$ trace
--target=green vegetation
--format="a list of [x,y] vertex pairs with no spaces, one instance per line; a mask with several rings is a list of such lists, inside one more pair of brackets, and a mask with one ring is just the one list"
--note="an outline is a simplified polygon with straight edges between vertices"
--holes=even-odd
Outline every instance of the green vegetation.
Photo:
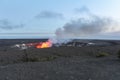
[[102,53],[99,53],[95,56],[98,57],[104,57],[109,56],[109,54],[105,52],[100,52]]

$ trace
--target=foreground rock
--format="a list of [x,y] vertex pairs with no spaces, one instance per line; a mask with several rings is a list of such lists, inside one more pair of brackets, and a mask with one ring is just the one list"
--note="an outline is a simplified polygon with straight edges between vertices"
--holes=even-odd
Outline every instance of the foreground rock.
[[62,57],[60,58],[55,59],[57,60],[42,62],[30,62],[18,64],[11,64],[4,66],[0,66],[0,80],[120,80],[120,61],[115,57],[96,58],[86,57],[72,57],[66,58]]

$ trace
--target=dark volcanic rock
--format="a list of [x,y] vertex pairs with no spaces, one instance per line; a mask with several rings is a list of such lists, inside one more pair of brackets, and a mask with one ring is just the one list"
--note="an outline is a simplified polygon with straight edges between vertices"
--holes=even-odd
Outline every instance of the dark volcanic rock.
[[81,57],[73,57],[71,58],[60,58],[53,61],[45,62],[39,62],[18,64],[9,65],[5,66],[1,66],[0,69],[0,80],[62,80],[60,79],[65,80],[119,80],[120,78],[120,62],[115,58],[104,58],[94,59],[87,57],[79,58]]
[[[104,41],[99,41],[97,40],[92,42],[101,43],[103,43],[102,42],[114,44],[115,45],[101,46],[90,46],[76,47],[70,46],[72,47],[67,47],[65,46],[48,48],[44,49],[40,49],[30,48],[26,50],[22,50],[14,48],[10,48],[9,46],[13,44],[15,44],[22,41],[22,40],[10,40],[6,41],[4,40],[2,41],[1,39],[0,54],[0,80],[119,80],[120,78],[120,61],[117,57],[117,53],[119,49],[120,51],[120,46],[119,41],[114,41],[110,42]],[[99,58],[96,57],[96,54],[100,53],[103,52],[109,54],[108,56]],[[34,42],[34,40],[28,41],[30,40],[23,40],[23,41],[30,42]]]

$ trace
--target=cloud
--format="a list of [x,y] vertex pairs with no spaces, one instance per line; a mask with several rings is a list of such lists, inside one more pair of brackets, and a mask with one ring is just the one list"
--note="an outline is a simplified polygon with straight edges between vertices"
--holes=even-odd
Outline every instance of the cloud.
[[86,6],[84,6],[80,8],[76,8],[75,11],[77,13],[90,13],[89,7],[88,9]]
[[24,24],[20,24],[16,25],[11,23],[11,22],[6,19],[2,20],[0,20],[0,29],[9,30],[13,29],[20,28],[24,27]]
[[64,18],[63,14],[55,12],[49,11],[44,11],[42,12],[36,16],[35,17],[35,18],[40,19],[42,18],[47,19],[55,19],[53,18],[58,19],[63,19]]
[[[80,18],[66,23],[62,28],[58,28],[55,33],[56,33],[57,37],[62,38],[67,38],[67,37],[71,38],[75,37],[90,36],[103,34],[107,34],[116,32],[120,32],[120,23],[116,21],[111,18],[106,17],[102,17],[95,15],[91,13],[91,15],[88,14],[87,16],[89,17],[85,18],[87,17],[80,17]],[[81,12],[85,10],[86,11],[83,7],[81,10]]]

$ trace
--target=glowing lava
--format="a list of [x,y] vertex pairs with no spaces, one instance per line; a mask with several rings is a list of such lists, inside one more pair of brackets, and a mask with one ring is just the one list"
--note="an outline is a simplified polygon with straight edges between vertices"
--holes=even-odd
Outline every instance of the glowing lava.
[[52,46],[52,42],[49,40],[45,42],[42,42],[36,45],[36,48],[50,48]]

